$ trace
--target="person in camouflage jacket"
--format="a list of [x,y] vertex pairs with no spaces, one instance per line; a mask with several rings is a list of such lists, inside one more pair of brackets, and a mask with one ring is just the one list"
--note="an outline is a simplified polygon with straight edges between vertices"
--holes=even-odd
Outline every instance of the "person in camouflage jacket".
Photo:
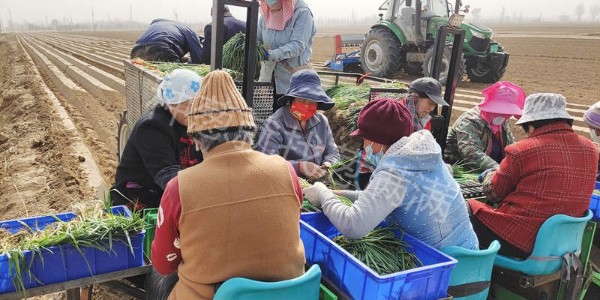
[[[480,115],[480,109],[477,107],[473,107],[459,117],[448,133],[444,155],[445,161],[450,164],[462,164],[466,169],[478,172],[482,172],[490,168],[497,168],[499,163],[489,156],[492,150],[492,138],[493,134],[489,125]],[[505,157],[504,150],[506,146],[514,143],[514,138],[511,132],[510,124],[507,120],[502,126],[500,144],[501,142],[501,158]]]
[[511,116],[520,116],[524,105],[525,94],[522,88],[509,82],[499,82],[483,90],[484,100],[477,106],[472,108],[460,116],[449,131],[447,138],[444,156],[447,163],[463,165],[468,171],[481,172],[491,168],[497,168],[499,164],[506,155],[505,147],[513,143],[514,138],[511,132],[509,120]]

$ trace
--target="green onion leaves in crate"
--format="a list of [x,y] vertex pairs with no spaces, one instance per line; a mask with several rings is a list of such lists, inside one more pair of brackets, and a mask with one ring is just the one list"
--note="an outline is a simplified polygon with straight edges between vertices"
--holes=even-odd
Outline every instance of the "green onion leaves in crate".
[[419,267],[423,265],[421,261],[417,258],[415,254],[407,250],[412,247],[400,238],[396,237],[394,232],[395,228],[379,227],[374,230],[361,239],[353,240],[347,238],[343,236],[337,236],[332,240],[337,244],[380,275],[385,275],[394,273]]

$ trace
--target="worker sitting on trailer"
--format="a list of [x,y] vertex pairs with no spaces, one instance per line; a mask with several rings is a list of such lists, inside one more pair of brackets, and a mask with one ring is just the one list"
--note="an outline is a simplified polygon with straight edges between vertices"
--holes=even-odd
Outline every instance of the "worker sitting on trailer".
[[199,39],[196,33],[189,27],[182,23],[165,19],[156,19],[151,22],[149,27],[136,42],[130,54],[130,59],[139,58],[150,61],[183,62],[187,62],[187,57],[183,57],[189,52],[192,64],[202,64],[202,47]]
[[181,170],[201,162],[203,156],[196,149],[194,142],[187,134],[188,108],[201,85],[203,79],[194,72],[184,69],[178,69],[165,76],[157,90],[157,96],[159,103],[153,110],[143,115],[136,123],[126,144],[120,161],[116,171],[115,182],[111,189],[111,200],[114,205],[126,205],[135,210],[146,208],[154,208],[158,206],[166,185]]
[[509,119],[513,116],[520,117],[525,99],[525,93],[522,88],[509,82],[498,82],[483,90],[483,100],[479,105],[468,110],[457,119],[448,133],[444,155],[445,160],[451,164],[459,164],[469,171],[482,172],[490,168],[498,167],[498,165],[506,155],[505,148],[515,141],[511,131]]
[[203,163],[180,172],[167,186],[160,205],[155,235],[151,253],[153,266],[159,273],[169,274],[177,271],[179,278],[168,299],[211,299],[220,284],[233,277],[242,277],[262,281],[278,281],[292,279],[304,274],[305,257],[298,226],[302,199],[300,184],[291,165],[279,156],[267,155],[251,149],[256,126],[250,109],[236,88],[233,80],[227,72],[216,70],[206,76],[202,88],[192,104],[188,131],[206,157]]
[[[357,156],[357,163],[355,172],[354,183],[357,190],[364,190],[367,186],[373,172],[383,157],[384,154],[390,146],[401,138],[410,135],[413,131],[412,126],[407,126],[407,118],[412,121],[412,117],[405,106],[398,101],[386,98],[382,98],[373,101],[373,103],[362,109],[358,117],[357,124],[357,129],[349,135],[359,137],[363,139],[363,145]],[[383,131],[381,124],[386,124]]]
[[281,106],[285,106],[278,110],[265,121],[258,141],[257,150],[267,154],[278,154],[287,160],[291,162],[298,175],[308,179],[315,180],[319,179],[326,175],[329,167],[339,161],[340,157],[338,149],[333,137],[327,118],[316,110],[330,110],[335,104],[326,94],[322,88],[318,74],[313,70],[302,70],[297,72],[292,76],[290,86],[286,94],[277,100]]
[[543,93],[530,95],[526,100],[522,116],[517,123],[524,129],[528,137],[506,148],[506,157],[495,170],[491,169],[482,174],[483,190],[490,202],[497,204],[497,208],[474,199],[468,200],[472,212],[471,221],[479,239],[481,248],[487,248],[492,241],[499,240],[502,245],[499,254],[524,259],[531,254],[538,231],[544,221],[557,213],[575,217],[582,217],[588,208],[595,183],[599,153],[597,147],[589,140],[576,134],[572,128],[573,119],[566,110],[566,99],[560,94]]
[[[241,32],[242,33],[246,33],[246,23],[234,17],[231,13],[229,8],[226,4],[224,7],[223,30],[223,45],[232,37],[236,34]],[[202,63],[207,65],[211,65],[211,52],[212,30],[212,23],[208,23],[204,28],[204,38],[202,42]]]
[[[584,115],[584,119],[589,126],[590,134],[590,138],[598,145],[600,142],[600,102],[597,102],[587,110]],[[596,180],[600,182],[600,169]],[[599,162],[599,170],[600,168],[600,160]]]
[[[423,130],[404,136],[412,131],[412,118],[404,106],[397,101],[388,99],[370,101],[362,110],[359,118],[365,122],[367,118],[370,126],[363,126],[357,134],[365,139],[376,137],[366,129],[384,128],[393,132],[385,133],[385,140],[369,141],[373,146],[381,149],[380,153],[386,153],[378,164],[365,191],[332,191],[319,182],[304,190],[306,198],[314,205],[320,208],[336,228],[345,236],[351,239],[359,239],[366,235],[385,219],[420,240],[438,249],[449,246],[458,246],[469,249],[478,249],[478,240],[469,221],[466,203],[459,188],[442,159],[441,149],[429,131]],[[336,193],[349,198],[353,203],[350,207],[338,199]],[[388,143],[391,138],[398,140],[387,149],[382,143]],[[391,130],[390,123],[400,128]],[[382,118],[376,118],[376,114],[381,114]]]
[[424,129],[431,130],[431,117],[430,113],[435,109],[437,105],[448,106],[448,103],[442,98],[442,86],[438,80],[430,77],[424,77],[415,80],[410,84],[408,97],[401,100],[407,107],[413,117],[415,132]]

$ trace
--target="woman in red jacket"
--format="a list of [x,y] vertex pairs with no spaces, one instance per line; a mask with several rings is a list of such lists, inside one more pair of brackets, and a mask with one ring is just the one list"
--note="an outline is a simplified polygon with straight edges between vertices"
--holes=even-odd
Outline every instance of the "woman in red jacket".
[[543,222],[553,215],[562,214],[577,217],[583,216],[588,208],[590,199],[594,189],[599,151],[591,141],[574,133],[572,128],[573,119],[566,110],[566,100],[561,94],[532,94],[526,99],[523,114],[517,124],[523,127],[528,136],[526,139],[506,147],[506,158],[502,161],[497,170],[487,170],[482,174],[484,191],[489,201],[498,204],[498,209],[473,199],[468,201],[472,212],[471,221],[480,243],[480,248],[486,248],[494,240],[499,240],[502,245],[499,254],[521,258],[526,258],[531,254],[537,233]]

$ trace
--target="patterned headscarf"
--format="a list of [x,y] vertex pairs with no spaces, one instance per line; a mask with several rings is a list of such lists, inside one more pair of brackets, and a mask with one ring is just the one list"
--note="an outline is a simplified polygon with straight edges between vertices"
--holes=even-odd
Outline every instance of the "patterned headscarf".
[[280,31],[284,30],[287,22],[293,17],[296,4],[297,0],[278,0],[282,3],[282,8],[277,11],[272,11],[267,4],[265,0],[260,0],[260,6],[261,12],[265,20],[265,24],[267,28],[275,30]]

